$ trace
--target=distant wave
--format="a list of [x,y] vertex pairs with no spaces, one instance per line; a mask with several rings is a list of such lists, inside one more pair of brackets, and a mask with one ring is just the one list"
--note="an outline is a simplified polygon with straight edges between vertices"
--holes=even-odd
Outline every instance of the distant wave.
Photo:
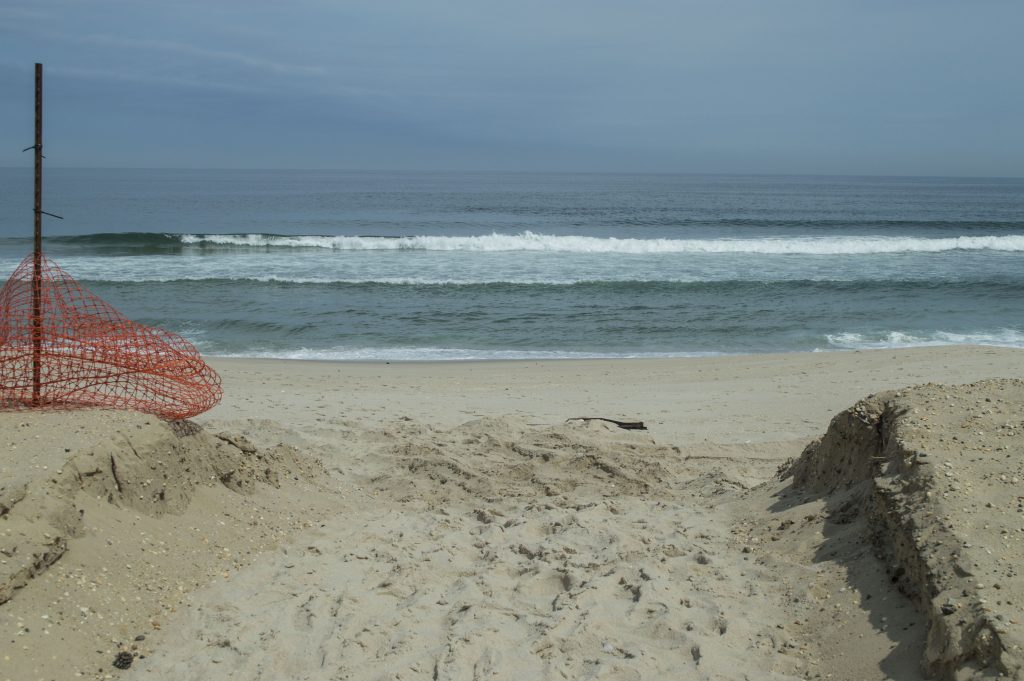
[[598,254],[745,253],[776,255],[855,255],[966,250],[988,250],[1024,253],[1024,235],[992,236],[967,236],[932,238],[875,236],[762,238],[748,239],[644,239],[549,235],[524,232],[519,234],[495,234],[476,236],[405,236],[399,237],[293,236],[260,234],[180,235],[181,243],[186,245],[255,248],[329,249],[337,251],[454,251],[499,252],[519,251]]
[[101,245],[105,244],[122,245],[134,244],[139,245],[166,244],[181,243],[181,235],[172,233],[152,232],[102,232],[95,233],[72,235],[61,235],[45,237],[45,242],[71,244],[92,244]]
[[[128,232],[47,237],[46,242],[71,253],[109,256],[128,255],[163,255],[187,253],[197,249],[201,252],[264,251],[273,250],[362,251],[533,252],[596,254],[752,254],[775,255],[856,255],[969,251],[1024,252],[1024,234],[959,235],[934,237],[869,235],[847,236],[779,236],[751,238],[624,238],[542,234],[525,231],[517,234],[492,234],[472,236],[352,236],[252,234],[183,234]],[[975,225],[960,225],[962,232],[976,232]],[[31,240],[9,239],[11,247]]]
[[[735,279],[690,281],[686,280],[641,280],[517,281],[472,281],[413,279],[376,280],[284,279],[269,277],[262,279],[234,279],[206,278],[161,280],[127,277],[119,279],[79,279],[82,285],[97,291],[106,286],[138,290],[143,297],[147,288],[178,291],[170,295],[187,297],[200,290],[237,291],[226,295],[242,295],[239,291],[250,291],[246,296],[256,295],[257,288],[294,290],[294,295],[322,295],[326,290],[340,294],[375,294],[393,296],[418,295],[452,288],[467,295],[525,295],[532,296],[564,293],[598,298],[610,296],[633,296],[640,300],[647,296],[688,296],[707,295],[732,297],[741,301],[766,294],[788,298],[814,296],[838,296],[851,299],[875,298],[898,291],[903,295],[917,295],[929,298],[941,290],[947,295],[980,296],[986,299],[1014,300],[1024,297],[1024,281],[996,279],[960,280],[927,279],[898,281],[861,279],[849,280],[811,280],[803,279],[767,281]],[[837,347],[844,340],[836,336]]]
[[695,283],[690,280],[658,280],[652,281],[628,279],[590,280],[562,279],[512,280],[499,278],[460,279],[413,277],[337,278],[333,277],[290,277],[273,275],[261,276],[245,276],[230,278],[199,275],[187,277],[158,275],[140,275],[129,273],[121,275],[115,274],[102,279],[82,278],[81,283],[156,283],[163,284],[186,283],[231,284],[237,283],[272,284],[303,286],[373,286],[390,287],[425,286],[440,287],[518,286],[549,286],[558,287],[597,284],[632,284]]
[[182,242],[181,235],[155,232],[109,232],[45,237],[45,243],[72,247],[80,249],[95,249],[99,251],[106,249],[123,249],[145,251],[149,249],[163,250],[172,249],[180,249]]

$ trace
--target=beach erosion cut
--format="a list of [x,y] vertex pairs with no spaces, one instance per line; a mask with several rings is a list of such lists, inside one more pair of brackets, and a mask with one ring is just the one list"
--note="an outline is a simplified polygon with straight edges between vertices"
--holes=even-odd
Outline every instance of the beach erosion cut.
[[[1024,599],[1020,482],[1024,477],[1024,353],[1014,348],[959,347],[666,359],[537,362],[355,363],[213,359],[225,387],[225,402],[193,422],[167,423],[137,413],[0,413],[0,641],[2,678],[248,679],[677,678],[738,679],[1020,678]],[[648,431],[632,431],[578,416],[645,422]]]

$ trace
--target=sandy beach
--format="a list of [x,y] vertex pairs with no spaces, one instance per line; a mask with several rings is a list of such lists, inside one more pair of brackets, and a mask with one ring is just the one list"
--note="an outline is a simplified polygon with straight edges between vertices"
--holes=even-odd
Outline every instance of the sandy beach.
[[[914,349],[667,359],[429,363],[337,363],[213,358],[226,390],[223,403],[192,422],[169,424],[141,414],[0,412],[0,679],[122,678],[127,679],[805,679],[1023,678],[1024,612],[1024,521],[1020,482],[1024,477],[1024,351],[959,346]],[[644,423],[647,430],[625,430],[604,419]]]

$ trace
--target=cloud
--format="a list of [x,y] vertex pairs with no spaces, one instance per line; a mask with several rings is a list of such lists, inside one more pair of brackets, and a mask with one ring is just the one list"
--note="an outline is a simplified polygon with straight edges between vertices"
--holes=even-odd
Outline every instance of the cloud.
[[93,34],[78,38],[79,41],[95,45],[157,51],[231,63],[283,75],[323,76],[327,74],[327,70],[320,66],[287,64],[239,52],[209,49],[187,43],[165,40],[144,40],[124,38],[101,34]]
[[269,89],[261,86],[250,86],[234,82],[219,80],[192,78],[181,76],[169,76],[127,71],[122,69],[94,68],[58,65],[45,67],[48,74],[76,79],[83,79],[117,81],[147,86],[160,85],[183,88],[207,90],[214,92],[228,92],[242,94],[265,94]]
[[20,7],[0,7],[0,22],[28,20],[33,21],[47,20],[52,18],[51,14],[39,10]]

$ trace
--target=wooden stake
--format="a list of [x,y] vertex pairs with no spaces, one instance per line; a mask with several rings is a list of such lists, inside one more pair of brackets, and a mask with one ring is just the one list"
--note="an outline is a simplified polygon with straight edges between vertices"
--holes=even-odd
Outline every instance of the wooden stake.
[[35,63],[35,166],[34,193],[34,263],[32,291],[33,388],[32,399],[33,406],[39,406],[41,402],[42,310],[42,158],[42,64]]

